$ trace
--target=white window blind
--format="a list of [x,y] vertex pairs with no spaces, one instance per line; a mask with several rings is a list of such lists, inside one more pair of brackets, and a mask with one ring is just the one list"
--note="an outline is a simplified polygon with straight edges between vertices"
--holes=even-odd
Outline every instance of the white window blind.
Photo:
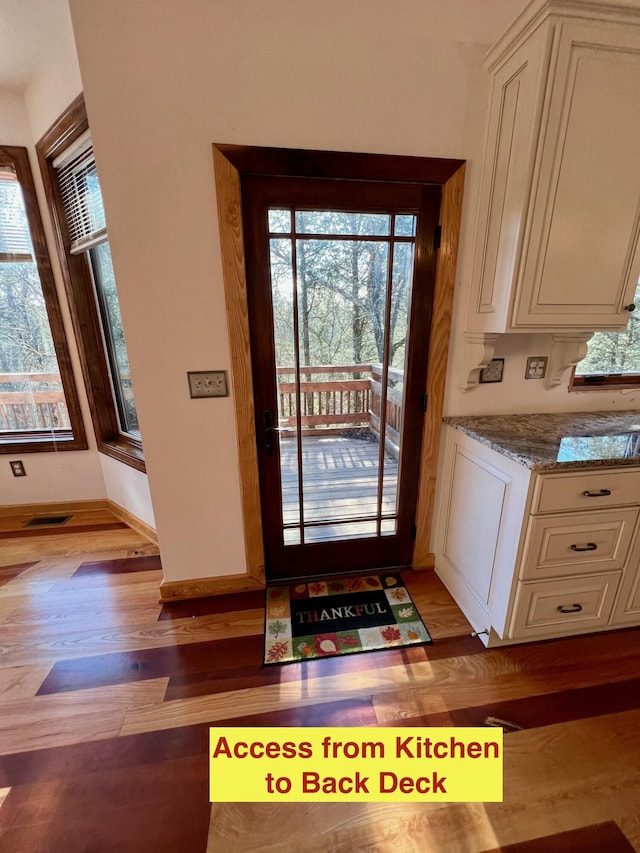
[[8,168],[0,168],[0,255],[32,256],[32,244],[21,189],[14,171]]
[[107,237],[102,197],[90,139],[85,139],[82,143],[66,153],[53,164],[56,170],[70,238],[70,250],[72,254],[78,254],[105,241]]

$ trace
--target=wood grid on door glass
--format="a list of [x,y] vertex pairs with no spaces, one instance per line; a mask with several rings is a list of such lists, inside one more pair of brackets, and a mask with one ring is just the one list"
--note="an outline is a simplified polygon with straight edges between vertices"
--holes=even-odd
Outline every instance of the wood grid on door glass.
[[395,534],[397,529],[398,497],[398,464],[400,460],[408,320],[415,249],[416,215],[270,208],[268,212],[270,267],[274,320],[283,531],[284,546]]

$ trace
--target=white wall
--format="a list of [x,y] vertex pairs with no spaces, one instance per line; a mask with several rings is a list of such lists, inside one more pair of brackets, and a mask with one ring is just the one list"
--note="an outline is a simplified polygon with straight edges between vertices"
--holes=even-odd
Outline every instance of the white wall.
[[[484,51],[525,4],[520,0],[450,0],[446,4],[435,0],[327,0],[319,5],[293,0],[135,0],[69,0],[102,185],[166,577],[172,580],[245,571],[233,400],[189,400],[186,379],[187,370],[229,368],[229,359],[211,149],[212,142],[417,155],[468,159],[468,173],[454,321],[454,353],[463,331],[489,82],[480,62]],[[586,408],[579,395],[545,391],[518,377],[517,363],[530,353],[530,342],[514,341],[504,384],[462,395],[451,377],[446,403],[449,413],[495,410],[517,411]],[[603,408],[618,404],[611,394]]]
[[100,461],[107,497],[152,527],[155,527],[155,523],[147,475],[104,454],[100,454]]

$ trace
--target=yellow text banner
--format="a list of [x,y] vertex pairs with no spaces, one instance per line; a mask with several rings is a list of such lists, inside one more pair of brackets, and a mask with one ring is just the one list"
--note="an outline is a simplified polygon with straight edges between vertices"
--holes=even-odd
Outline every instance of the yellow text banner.
[[323,801],[346,802],[502,802],[503,730],[494,728],[212,728],[210,732],[210,798],[212,802],[300,802]]

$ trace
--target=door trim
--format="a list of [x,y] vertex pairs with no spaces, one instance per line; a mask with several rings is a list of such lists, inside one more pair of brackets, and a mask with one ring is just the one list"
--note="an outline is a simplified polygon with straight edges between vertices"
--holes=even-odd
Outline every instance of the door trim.
[[262,531],[249,330],[241,197],[241,178],[243,174],[269,174],[301,176],[345,177],[433,183],[442,186],[441,217],[442,236],[436,266],[427,394],[429,399],[421,454],[413,569],[433,568],[433,555],[429,550],[442,416],[465,169],[465,161],[415,157],[318,151],[307,151],[213,144],[213,152],[222,260],[222,269],[231,357],[231,373],[235,406],[242,508],[248,576],[261,583],[265,582],[265,564]]

